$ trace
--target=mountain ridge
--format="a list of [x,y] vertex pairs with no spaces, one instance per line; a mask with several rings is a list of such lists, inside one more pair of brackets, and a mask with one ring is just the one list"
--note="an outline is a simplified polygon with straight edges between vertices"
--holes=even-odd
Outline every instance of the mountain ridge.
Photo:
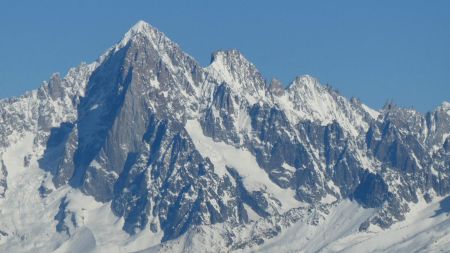
[[[203,67],[163,34],[143,21],[139,21],[122,39],[95,62],[71,69],[65,78],[55,75],[41,87],[18,98],[0,100],[0,158],[2,166],[0,181],[0,205],[25,203],[20,196],[17,200],[7,192],[20,193],[16,180],[20,173],[36,175],[37,180],[23,190],[33,197],[27,199],[37,206],[52,206],[45,215],[55,219],[43,220],[52,243],[40,248],[44,252],[81,247],[76,238],[94,238],[89,250],[99,252],[111,246],[93,227],[98,223],[90,218],[102,214],[109,218],[101,224],[120,235],[116,250],[135,251],[143,249],[196,251],[263,250],[265,242],[280,238],[292,227],[303,226],[311,232],[327,225],[333,212],[354,211],[360,214],[345,233],[337,234],[335,239],[389,231],[395,224],[406,222],[412,207],[422,202],[441,203],[450,192],[448,183],[450,120],[447,103],[424,115],[413,110],[389,106],[377,112],[359,101],[346,98],[307,75],[297,77],[290,85],[274,92],[257,68],[236,50],[220,50],[213,54],[211,64]],[[5,219],[0,219],[0,229],[8,235],[0,237],[0,249],[20,252],[31,243],[20,239],[19,233],[36,236],[26,229],[29,219],[11,218],[21,224],[20,228]],[[215,238],[216,245],[197,246],[209,236]],[[94,198],[86,208],[79,199]],[[310,248],[309,253],[326,249],[332,242],[320,248]],[[32,216],[34,212],[24,204],[22,210]]]

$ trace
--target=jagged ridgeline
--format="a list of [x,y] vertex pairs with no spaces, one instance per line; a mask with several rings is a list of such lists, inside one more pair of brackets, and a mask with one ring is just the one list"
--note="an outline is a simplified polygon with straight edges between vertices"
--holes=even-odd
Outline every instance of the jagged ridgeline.
[[[303,250],[307,252],[351,250],[380,250],[374,241],[385,238],[382,250],[403,250],[412,245],[429,246],[430,240],[443,241],[439,247],[446,247],[444,238],[449,232],[444,213],[450,210],[446,197],[450,192],[450,104],[445,102],[434,111],[426,114],[388,104],[380,110],[371,109],[356,99],[348,99],[309,76],[299,76],[287,87],[275,79],[268,83],[255,66],[236,50],[216,51],[209,66],[202,67],[162,33],[141,20],[127,32],[122,40],[94,62],[70,70],[66,77],[54,75],[38,89],[16,98],[0,100],[0,251],[9,252],[138,252],[166,252],[274,251],[285,252]],[[389,234],[401,224],[421,223],[424,217],[431,219],[418,227],[427,233],[418,239],[408,230],[396,231],[403,236],[397,240]]]

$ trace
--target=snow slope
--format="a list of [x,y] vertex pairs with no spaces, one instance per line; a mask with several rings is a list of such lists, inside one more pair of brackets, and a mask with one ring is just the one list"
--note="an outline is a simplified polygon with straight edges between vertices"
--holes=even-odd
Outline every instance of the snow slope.
[[186,129],[193,140],[196,147],[203,156],[209,158],[218,170],[218,174],[223,176],[227,171],[226,167],[231,167],[237,170],[238,174],[242,177],[246,189],[250,191],[262,191],[267,193],[278,201],[273,203],[274,206],[279,206],[277,209],[282,213],[299,206],[301,203],[294,199],[295,192],[289,189],[283,189],[270,180],[264,169],[260,168],[255,158],[250,152],[221,142],[217,142],[203,135],[200,124],[195,120],[189,120],[186,124]]
[[[443,198],[428,204],[423,200],[416,204],[403,222],[399,222],[389,229],[375,229],[365,232],[359,232],[359,225],[374,213],[374,209],[364,209],[356,203],[348,200],[342,201],[330,209],[328,214],[319,219],[318,224],[310,224],[303,221],[298,222],[289,227],[279,235],[258,246],[236,250],[236,252],[350,252],[434,252],[448,252],[450,244],[450,233],[448,229],[450,222],[449,216],[450,206],[450,198]],[[166,252],[228,252],[229,250],[226,245],[220,244],[223,240],[223,227],[215,227],[199,228],[197,232],[167,243],[140,251],[141,253]],[[247,229],[257,229],[256,223],[251,223]],[[241,234],[245,234],[246,229],[242,228]]]
[[[36,155],[43,151],[33,144],[35,135],[27,134],[4,153],[3,158],[9,173],[9,179],[8,190],[5,198],[0,198],[0,225],[1,231],[8,234],[8,236],[0,236],[0,252],[40,252],[44,253],[53,252],[63,253],[70,252],[118,252],[133,252],[159,243],[161,238],[152,234],[150,239],[148,229],[135,236],[130,236],[122,230],[123,220],[112,213],[109,203],[96,202],[93,197],[87,196],[79,191],[67,185],[55,190],[51,182],[51,175],[38,167]],[[64,219],[65,223],[71,225],[61,233],[56,233],[55,228],[58,222],[55,217],[61,207],[61,203],[67,203],[64,210],[67,215]],[[43,185],[52,190],[44,199],[40,195],[39,188]],[[23,154],[32,154],[29,166],[24,166],[24,159]]]

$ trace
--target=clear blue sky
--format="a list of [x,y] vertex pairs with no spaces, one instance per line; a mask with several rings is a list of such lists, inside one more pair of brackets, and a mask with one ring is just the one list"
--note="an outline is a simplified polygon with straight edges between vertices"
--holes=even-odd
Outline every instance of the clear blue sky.
[[138,20],[145,20],[165,33],[205,67],[209,62],[211,52],[218,49],[237,48],[256,65],[267,79],[275,77],[287,84],[297,75],[308,74],[315,76],[323,83],[329,83],[347,97],[356,96],[372,107],[380,108],[388,98],[403,106],[412,106],[422,112],[431,110],[445,100],[450,101],[450,1],[442,0],[424,1],[335,1],[248,1],[238,0],[216,1],[154,1],[130,0],[126,1],[86,0],[69,1],[55,0],[26,1],[20,0],[1,0],[0,8],[0,98],[19,95],[26,91],[37,87],[54,72],[66,73],[69,68],[83,62],[91,62],[112,45]]

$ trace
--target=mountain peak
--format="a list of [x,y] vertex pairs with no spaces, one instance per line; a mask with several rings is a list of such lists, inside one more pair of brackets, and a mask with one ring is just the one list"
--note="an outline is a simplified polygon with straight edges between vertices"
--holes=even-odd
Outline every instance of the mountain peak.
[[139,20],[135,25],[131,27],[130,31],[139,32],[144,32],[150,29],[154,29],[150,24],[142,20]]
[[441,111],[445,113],[450,116],[450,102],[444,101],[439,107],[438,105],[437,111]]
[[388,102],[387,100],[382,108],[382,110],[386,111],[393,110],[398,108],[397,104],[392,100],[388,100]]
[[142,20],[141,20],[131,27],[125,35],[125,38],[128,34],[128,36],[132,36],[137,34],[141,34],[146,36],[150,36],[150,37],[156,33],[161,33],[158,29],[154,27],[150,24]]
[[444,101],[441,105],[440,107],[444,109],[445,109],[449,110],[450,108],[450,102]]
[[227,60],[229,61],[234,59],[235,60],[250,62],[243,56],[243,54],[236,49],[228,49],[226,50],[218,50],[212,53],[211,60],[211,64],[218,61],[222,61]]
[[250,68],[256,71],[256,68],[253,63],[250,62],[241,52],[236,49],[228,49],[226,50],[218,50],[212,53],[211,57],[210,66],[219,65],[234,67],[238,66]]
[[322,86],[318,83],[320,82],[315,78],[309,75],[299,75],[301,76],[297,76],[293,82],[289,85],[289,88],[304,87],[304,86],[311,87]]
[[250,104],[254,103],[264,96],[265,92],[265,83],[264,79],[254,64],[244,57],[242,53],[235,49],[229,50],[218,50],[213,53],[211,59],[211,64],[205,69],[217,79],[221,81],[226,82],[235,93],[249,93],[250,95],[246,96],[249,100]]
[[130,41],[139,36],[143,36],[149,40],[154,42],[158,41],[161,37],[165,37],[165,35],[157,29],[148,23],[144,21],[140,20],[127,31],[120,42],[116,45],[116,49],[121,48],[128,44]]

